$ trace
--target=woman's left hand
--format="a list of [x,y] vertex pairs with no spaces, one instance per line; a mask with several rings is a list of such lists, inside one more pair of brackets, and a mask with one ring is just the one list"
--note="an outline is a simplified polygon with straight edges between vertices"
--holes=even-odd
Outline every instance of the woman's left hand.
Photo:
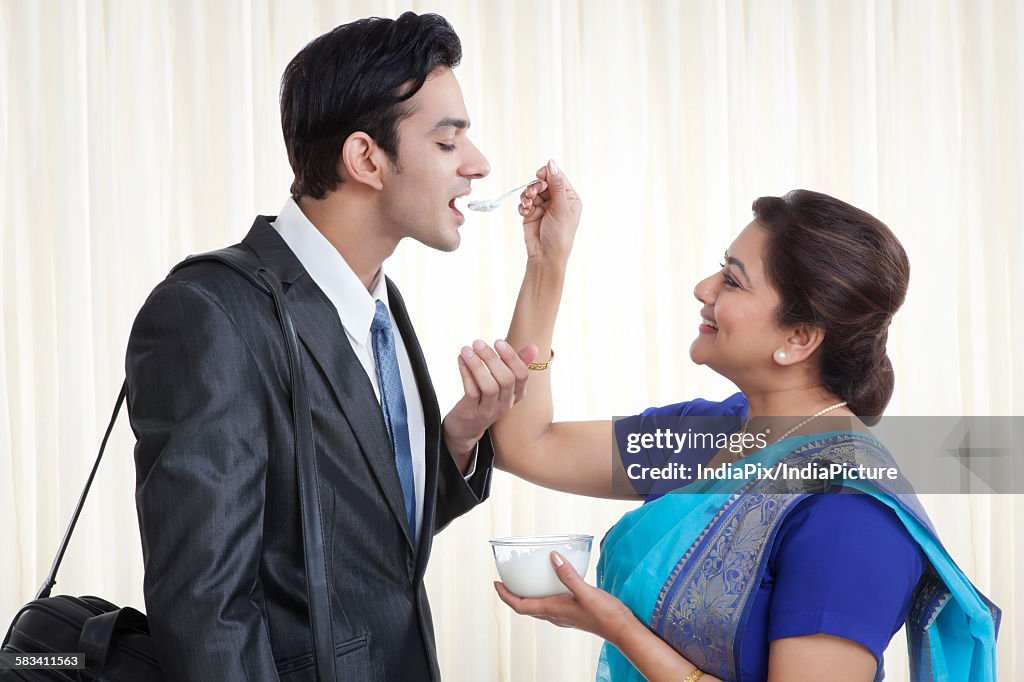
[[576,628],[597,635],[614,645],[628,626],[637,619],[620,600],[608,593],[585,582],[566,559],[557,552],[551,552],[552,565],[558,578],[569,590],[571,594],[540,598],[521,598],[512,593],[499,581],[494,584],[500,598],[518,614],[532,616],[552,623],[560,627]]

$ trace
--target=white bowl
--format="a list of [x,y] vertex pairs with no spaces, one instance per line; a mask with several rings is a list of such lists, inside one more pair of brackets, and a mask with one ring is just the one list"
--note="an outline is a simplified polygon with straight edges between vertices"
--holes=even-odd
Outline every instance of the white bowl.
[[585,577],[589,563],[593,536],[579,534],[507,537],[489,541],[494,553],[497,569],[503,583],[512,592],[521,597],[545,597],[569,593],[555,573],[550,558],[551,551],[557,551],[569,561],[580,575]]

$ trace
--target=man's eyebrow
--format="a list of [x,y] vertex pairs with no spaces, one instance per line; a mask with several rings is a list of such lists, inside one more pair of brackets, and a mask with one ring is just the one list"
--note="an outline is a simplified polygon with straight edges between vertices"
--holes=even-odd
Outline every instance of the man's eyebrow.
[[448,117],[450,118],[445,118],[436,123],[431,132],[435,132],[441,129],[452,127],[462,130],[468,129],[471,125],[469,121],[465,119]]
[[747,272],[743,263],[738,259],[729,255],[727,250],[724,255],[726,263],[728,264],[737,266],[742,273],[747,282],[750,283],[750,278]]

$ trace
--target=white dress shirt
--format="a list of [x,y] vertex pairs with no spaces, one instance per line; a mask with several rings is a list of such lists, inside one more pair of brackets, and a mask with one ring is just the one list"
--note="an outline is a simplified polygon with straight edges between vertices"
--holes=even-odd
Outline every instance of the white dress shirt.
[[274,221],[273,226],[296,256],[308,274],[334,305],[353,351],[366,372],[379,403],[380,393],[372,344],[371,326],[376,310],[376,301],[381,300],[388,309],[394,334],[396,350],[407,411],[415,494],[415,513],[416,537],[419,538],[422,524],[425,476],[425,425],[422,403],[405,344],[391,314],[383,266],[376,274],[369,291],[363,285],[361,281],[338,251],[306,217],[293,199],[289,198]]

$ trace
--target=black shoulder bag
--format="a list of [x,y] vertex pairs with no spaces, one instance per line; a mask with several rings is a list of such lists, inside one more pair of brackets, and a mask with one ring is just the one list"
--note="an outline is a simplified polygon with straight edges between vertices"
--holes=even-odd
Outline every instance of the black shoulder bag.
[[[11,654],[49,654],[76,653],[85,655],[77,669],[22,669],[0,670],[0,678],[28,680],[60,680],[99,679],[115,682],[155,682],[163,680],[155,644],[150,635],[145,614],[130,607],[120,608],[99,597],[49,596],[59,568],[127,391],[126,381],[122,386],[93,467],[47,577],[35,598],[20,610],[9,627],[0,651]],[[313,443],[311,414],[301,366],[298,344],[291,318],[285,307],[280,284],[275,275],[265,269],[241,245],[187,258],[173,270],[204,261],[217,261],[235,270],[273,298],[287,346],[292,389],[292,411],[295,439],[295,461],[302,528],[307,590],[317,679],[335,681],[336,677],[330,600],[327,592],[326,559],[320,512],[318,481]]]

